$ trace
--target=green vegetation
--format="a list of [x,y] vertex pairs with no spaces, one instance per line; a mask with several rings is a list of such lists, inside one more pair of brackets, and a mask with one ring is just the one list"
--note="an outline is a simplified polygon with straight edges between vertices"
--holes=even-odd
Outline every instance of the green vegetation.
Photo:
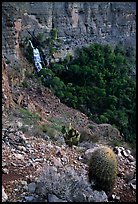
[[54,138],[54,137],[56,133],[55,129],[52,127],[48,125],[44,124],[40,126],[39,127],[42,132],[47,134],[51,139]]
[[134,144],[136,140],[136,82],[134,78],[130,76],[131,70],[134,65],[135,65],[134,54],[130,52],[130,48],[129,50],[125,50],[119,45],[115,47],[115,49],[108,45],[93,44],[88,47],[84,47],[76,50],[77,57],[73,60],[69,57],[65,60],[55,64],[52,63],[48,69],[44,70],[44,74],[40,75],[44,85],[48,87],[53,91],[55,95],[59,97],[62,102],[71,107],[76,108],[87,114],[90,119],[97,123],[109,123],[119,129],[120,132],[124,134],[124,137],[126,141]]
[[[26,57],[28,61],[32,64],[34,64],[33,59],[33,50],[32,48],[28,42],[30,39],[33,44],[33,46],[38,48],[39,50],[42,61],[42,66],[45,67],[46,62],[45,58],[44,49],[48,49],[48,54],[50,58],[57,50],[57,49],[55,48],[60,47],[60,43],[59,43],[57,38],[58,34],[58,30],[55,28],[53,28],[50,30],[49,37],[46,37],[45,33],[41,32],[38,33],[36,37],[34,34],[34,36],[32,35],[28,38],[22,39],[22,43],[21,41],[20,46],[22,49],[22,51]],[[27,45],[27,46],[24,52],[24,49],[25,45]]]
[[54,139],[54,138],[57,133],[57,131],[61,132],[61,127],[63,126],[56,126],[56,124],[54,122],[50,124],[39,124],[40,120],[41,122],[41,117],[37,114],[39,113],[32,113],[26,109],[21,107],[16,110],[16,116],[22,118],[22,122],[23,124],[20,130],[29,135],[31,135],[37,137],[41,137],[45,139],[49,138]]
[[56,28],[52,28],[50,32],[50,36],[52,40],[56,40],[57,38],[58,30]]
[[9,59],[5,56],[4,56],[5,58],[5,62],[7,65],[11,63]]
[[113,140],[112,138],[111,144],[113,147],[117,146],[121,146],[122,144],[122,142],[118,139],[114,138]]
[[64,135],[64,137],[66,144],[70,146],[71,148],[73,145],[77,145],[80,139],[80,134],[76,129],[72,127],[71,123],[70,123],[68,128],[67,128],[64,126],[63,126],[61,131]]
[[93,179],[95,185],[95,189],[100,190],[104,190],[107,194],[110,193],[110,192],[114,186],[116,180],[117,174],[117,161],[115,155],[112,150],[108,147],[100,147],[95,149],[90,159],[88,174],[90,183]]
[[27,80],[24,80],[21,85],[23,88],[27,88],[28,87],[28,83]]
[[33,50],[31,46],[30,45],[26,48],[25,55],[26,57],[29,62],[29,63],[33,64],[34,63],[33,60]]
[[20,108],[19,111],[21,114],[23,119],[24,118],[28,120],[26,121],[31,121],[29,120],[34,121],[39,121],[40,119],[39,115],[36,113],[32,113],[26,109],[22,108]]
[[39,32],[37,36],[37,40],[41,43],[43,43],[45,41],[45,37],[44,33],[40,32]]
[[[59,132],[61,132],[62,127],[65,123],[65,121],[64,117],[60,118],[61,117],[56,118],[52,117],[53,118],[48,118],[48,122],[49,120],[51,122],[50,127],[54,129]],[[66,116],[65,115],[65,117],[66,117]]]

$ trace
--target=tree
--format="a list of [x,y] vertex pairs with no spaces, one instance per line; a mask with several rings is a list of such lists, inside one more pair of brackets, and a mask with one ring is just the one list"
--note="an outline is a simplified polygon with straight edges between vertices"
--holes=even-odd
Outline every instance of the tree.
[[78,109],[84,112],[95,122],[99,123],[103,122],[107,122],[116,127],[126,136],[126,140],[130,142],[134,142],[136,137],[136,83],[134,79],[129,76],[130,72],[132,66],[127,59],[125,52],[122,48],[117,47],[114,49],[109,45],[92,44],[89,47],[85,47],[77,49],[77,54],[75,59],[72,59],[68,65],[68,69],[66,69],[66,65],[67,61],[60,62],[52,65],[51,69],[54,75],[49,82],[47,82],[57,96],[62,98],[62,102],[68,105]]
[[50,32],[50,35],[52,40],[56,40],[57,38],[58,30],[56,28],[52,28]]

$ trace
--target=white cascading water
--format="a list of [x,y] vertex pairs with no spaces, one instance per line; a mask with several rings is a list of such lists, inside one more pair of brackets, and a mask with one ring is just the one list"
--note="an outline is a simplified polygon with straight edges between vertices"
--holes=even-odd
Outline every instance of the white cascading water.
[[36,47],[35,49],[31,41],[29,40],[31,46],[33,50],[33,58],[35,65],[35,66],[37,70],[38,73],[42,68],[41,61],[42,63],[39,51]]

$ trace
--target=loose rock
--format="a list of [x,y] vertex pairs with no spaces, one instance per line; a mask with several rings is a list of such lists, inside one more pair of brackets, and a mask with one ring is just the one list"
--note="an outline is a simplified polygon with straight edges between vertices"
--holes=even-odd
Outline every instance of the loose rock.
[[30,193],[34,193],[36,188],[36,184],[33,182],[29,184],[28,185],[28,190]]
[[35,198],[36,197],[29,195],[31,196],[25,196],[24,199],[29,202],[33,201]]
[[6,168],[2,168],[2,173],[5,174],[9,174],[9,170]]
[[65,200],[63,200],[57,197],[56,195],[52,194],[48,194],[48,202],[68,202]]
[[5,190],[3,186],[2,187],[2,202],[6,202],[8,199],[8,197],[6,193],[5,194]]
[[14,154],[15,157],[20,160],[24,160],[24,156],[20,154]]

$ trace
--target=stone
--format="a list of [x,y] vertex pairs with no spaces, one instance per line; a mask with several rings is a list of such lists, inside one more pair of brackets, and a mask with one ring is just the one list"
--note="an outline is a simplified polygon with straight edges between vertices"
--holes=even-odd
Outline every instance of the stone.
[[93,194],[90,196],[92,196],[92,200],[94,200],[91,202],[108,202],[108,199],[106,193],[103,191],[93,191]]
[[44,170],[42,171],[43,173],[38,179],[37,184],[37,188],[36,192],[38,195],[45,196],[49,193],[51,192],[58,197],[58,194],[60,199],[65,200],[69,202],[102,202],[107,201],[107,195],[102,190],[101,192],[95,191],[91,188],[89,181],[88,183],[87,175],[81,174],[79,175],[77,171],[75,171],[73,167],[66,167],[60,171],[60,173],[55,171],[53,167],[55,166],[50,166],[46,165]]
[[29,150],[30,152],[30,149],[29,148],[31,148],[31,145],[30,144],[26,144],[26,149],[27,147]]
[[45,160],[42,158],[37,158],[32,161],[36,162],[43,162]]
[[23,190],[28,192],[28,185],[25,185],[21,188],[23,188]]
[[14,154],[15,157],[20,160],[24,160],[24,156],[20,154]]
[[121,151],[125,151],[125,148],[121,146],[119,147],[118,147]]
[[66,144],[65,143],[64,137],[61,135],[59,137],[58,133],[57,135],[54,136],[56,137],[54,137],[57,142],[62,145]]
[[132,152],[128,149],[127,148],[126,153],[130,155],[131,153]]
[[129,155],[125,150],[121,152],[123,156],[128,157]]
[[131,172],[129,171],[130,172],[126,171],[125,175],[125,179],[128,184],[134,177],[134,171]]
[[115,146],[117,147],[113,147],[115,148],[113,149],[116,154],[120,157],[122,157],[121,151],[123,151],[119,148],[121,147]]
[[62,157],[62,153],[61,148],[57,148],[56,152],[56,156],[61,157]]
[[79,143],[78,147],[79,145],[79,148],[83,148],[81,149],[86,151],[88,149],[94,148],[94,147],[99,145],[97,144],[93,144],[92,142],[86,141],[82,141],[84,142]]
[[5,174],[9,174],[9,170],[6,168],[2,168],[2,173]]
[[78,156],[77,160],[78,158],[78,161],[82,161],[83,160],[82,156]]
[[17,121],[17,127],[20,128],[23,126],[23,123],[19,121]]
[[18,165],[13,162],[11,162],[11,165],[16,167]]
[[133,190],[136,190],[136,184],[132,184],[131,182],[130,186],[131,186]]
[[8,197],[6,193],[5,194],[5,190],[3,186],[2,187],[2,202],[6,202],[8,199]]
[[24,196],[24,199],[29,202],[33,201],[35,198],[35,197],[31,195],[29,196]]
[[7,163],[6,162],[2,162],[2,167],[8,166],[7,165]]
[[2,105],[2,112],[4,112],[5,108],[4,109],[4,105]]
[[56,167],[62,167],[63,166],[61,162],[60,158],[57,158],[53,157],[53,162]]
[[88,163],[91,157],[92,153],[95,149],[96,148],[89,148],[91,149],[87,149],[84,154],[84,160],[87,164]]
[[[27,181],[21,181],[22,186],[23,185],[22,189],[23,187],[23,190],[28,192],[28,188]],[[24,191],[24,193],[25,193],[25,192]],[[22,195],[23,195],[23,194],[22,193]]]
[[23,185],[27,185],[27,181],[23,180],[22,180],[19,182]]
[[21,145],[17,146],[17,149],[21,151],[24,151],[25,153],[26,149],[24,146],[19,146]]
[[115,194],[112,194],[112,199],[114,200],[116,196]]
[[68,202],[65,200],[63,200],[57,197],[56,195],[52,194],[48,194],[48,202]]
[[132,183],[132,184],[136,184],[136,179],[131,179],[133,180],[129,181],[128,185]]
[[47,146],[49,148],[53,148],[53,145],[49,143]]
[[128,159],[130,162],[134,162],[135,160],[135,159],[131,154],[130,156],[129,154]]
[[32,183],[28,184],[28,190],[30,193],[34,193],[36,189],[36,185],[33,181]]
[[61,161],[63,165],[67,164],[68,162],[68,158],[64,156],[64,157],[61,158]]
[[120,196],[116,196],[116,198],[115,196],[116,200],[120,200]]

